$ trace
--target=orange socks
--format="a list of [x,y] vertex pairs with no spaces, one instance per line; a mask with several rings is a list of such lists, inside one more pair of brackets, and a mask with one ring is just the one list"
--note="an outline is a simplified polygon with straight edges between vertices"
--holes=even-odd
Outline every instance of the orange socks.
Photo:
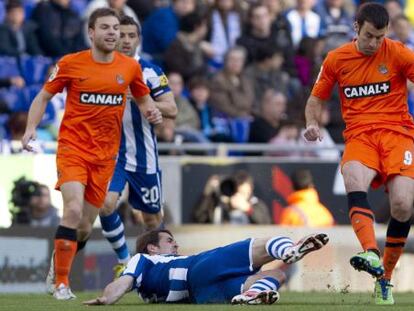
[[404,222],[400,222],[392,217],[388,226],[385,247],[384,252],[383,263],[385,272],[384,274],[384,278],[390,280],[394,269],[402,253],[409,233],[410,227],[410,221]]
[[348,195],[349,217],[354,231],[364,251],[368,250],[372,250],[379,253],[377,244],[375,236],[374,225],[374,215],[369,205],[366,192],[350,192]]
[[62,283],[69,287],[69,275],[71,268],[73,260],[75,256],[77,250],[76,231],[75,229],[59,226],[57,230],[54,243],[55,249],[55,268],[56,278],[55,285],[58,286]]
[[55,243],[55,261],[56,283],[56,287],[62,283],[68,286],[69,284],[69,275],[71,267],[77,248],[77,242],[75,241],[66,240],[60,239],[56,239],[54,245]]

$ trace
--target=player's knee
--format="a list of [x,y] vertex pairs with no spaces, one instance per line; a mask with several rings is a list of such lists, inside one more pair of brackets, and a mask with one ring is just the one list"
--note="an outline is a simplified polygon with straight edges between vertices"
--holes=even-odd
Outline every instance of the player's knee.
[[161,224],[162,218],[162,217],[157,214],[153,214],[155,215],[146,215],[143,217],[145,225],[147,229],[147,230],[151,230],[159,228]]
[[107,216],[111,215],[114,211],[115,210],[115,206],[112,205],[111,202],[108,202],[106,200],[102,208],[100,208],[99,213],[100,216]]
[[82,212],[81,210],[76,208],[72,208],[69,206],[65,206],[65,208],[62,219],[62,223],[66,226],[73,227],[78,227],[81,221],[82,217]]
[[405,221],[409,220],[412,214],[412,203],[407,200],[403,195],[396,195],[398,196],[393,196],[390,203],[391,207],[391,216],[397,220],[401,222],[405,222]]

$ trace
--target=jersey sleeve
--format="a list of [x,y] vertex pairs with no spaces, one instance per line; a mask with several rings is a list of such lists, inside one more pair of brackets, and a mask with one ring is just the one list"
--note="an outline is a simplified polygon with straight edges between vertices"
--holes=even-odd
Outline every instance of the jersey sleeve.
[[397,53],[395,53],[397,59],[400,63],[400,69],[406,78],[413,82],[414,82],[414,52],[407,47],[401,43],[400,42],[397,46]]
[[142,280],[142,276],[145,266],[145,257],[140,255],[141,254],[137,254],[131,258],[122,274],[123,275],[128,275],[133,277],[134,281],[132,289],[137,289],[140,287]]
[[336,77],[334,69],[333,59],[334,57],[329,52],[323,63],[321,67],[316,81],[312,90],[312,95],[319,98],[323,100],[327,100],[331,97],[332,90],[336,83]]
[[130,84],[130,88],[132,95],[136,98],[142,97],[149,94],[150,92],[143,79],[143,75],[141,67],[138,63],[135,62],[136,70],[136,72],[133,79]]
[[62,58],[55,66],[50,75],[49,76],[48,81],[45,83],[44,88],[47,92],[54,94],[62,92],[65,87],[70,83],[70,78],[68,70],[68,66],[69,62],[65,59],[67,58]]
[[152,64],[150,68],[145,68],[143,72],[144,77],[146,81],[147,85],[150,89],[151,96],[155,99],[160,96],[171,91],[170,86],[169,88],[168,80],[165,74],[160,67],[157,66]]

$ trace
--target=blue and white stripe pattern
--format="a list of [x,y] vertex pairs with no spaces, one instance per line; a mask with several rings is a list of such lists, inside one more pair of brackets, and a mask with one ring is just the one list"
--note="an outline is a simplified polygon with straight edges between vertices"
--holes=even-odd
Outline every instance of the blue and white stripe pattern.
[[121,220],[117,211],[114,211],[113,213],[107,216],[100,216],[101,224],[102,228],[102,232],[104,236],[109,242],[116,253],[118,258],[118,262],[126,264],[129,260],[130,256],[125,239],[124,226]]
[[[156,137],[153,126],[149,123],[141,113],[135,103],[128,98],[123,118],[123,130],[118,158],[118,162],[122,164],[125,170],[132,172],[139,172],[149,174],[154,174],[159,171],[157,143]],[[143,74],[144,81],[149,88],[151,97],[155,99],[160,96],[171,91],[168,85],[168,81],[164,73],[160,68],[145,60],[139,59]]]
[[272,277],[266,277],[256,281],[248,290],[248,291],[259,292],[273,290],[277,291],[279,289],[280,285],[279,281],[276,278]]
[[288,237],[274,237],[270,239],[269,239],[266,244],[266,250],[269,255],[276,259],[280,260],[284,257],[283,256],[287,249],[288,249],[294,245],[293,241]]
[[143,299],[148,302],[173,302],[186,300],[190,297],[187,278],[188,270],[194,257],[182,256],[169,256],[155,255],[151,256],[146,254],[138,254],[132,257],[122,275],[129,275],[134,277],[134,284],[133,289],[136,289]]

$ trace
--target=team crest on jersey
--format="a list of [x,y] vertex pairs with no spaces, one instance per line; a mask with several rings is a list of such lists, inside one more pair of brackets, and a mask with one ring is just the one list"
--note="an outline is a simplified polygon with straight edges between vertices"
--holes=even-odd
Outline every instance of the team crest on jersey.
[[384,82],[381,82],[363,85],[355,86],[347,86],[343,87],[343,92],[345,96],[347,99],[351,99],[365,97],[381,95],[390,93],[391,87],[389,80]]
[[48,79],[49,82],[53,81],[57,75],[59,70],[59,65],[58,67],[57,63],[51,72]]
[[388,72],[388,70],[385,64],[380,64],[378,67],[379,72],[383,74],[387,74]]
[[117,83],[121,85],[121,83],[122,85],[125,81],[122,76],[123,75],[117,74],[116,77]]

